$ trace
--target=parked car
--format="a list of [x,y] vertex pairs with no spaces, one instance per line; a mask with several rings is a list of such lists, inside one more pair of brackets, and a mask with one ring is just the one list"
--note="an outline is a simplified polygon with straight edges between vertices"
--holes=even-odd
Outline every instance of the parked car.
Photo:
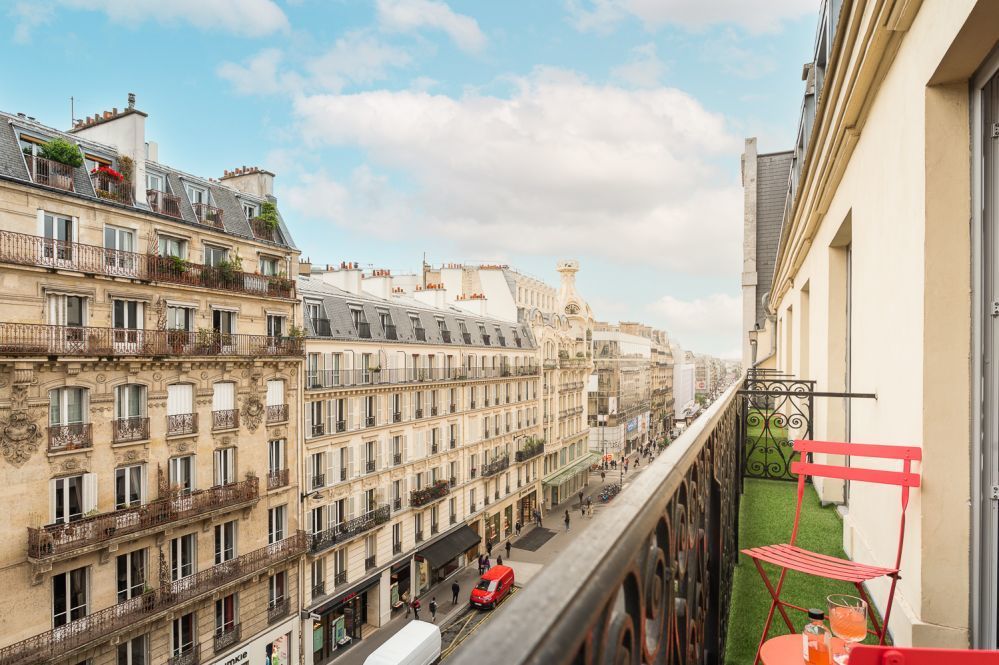
[[470,597],[470,606],[488,609],[495,608],[510,592],[514,584],[514,570],[508,566],[498,565],[492,567],[485,573],[472,591]]
[[429,622],[413,620],[403,626],[399,631],[367,657],[363,665],[432,665],[439,662],[442,646],[442,637],[439,627]]

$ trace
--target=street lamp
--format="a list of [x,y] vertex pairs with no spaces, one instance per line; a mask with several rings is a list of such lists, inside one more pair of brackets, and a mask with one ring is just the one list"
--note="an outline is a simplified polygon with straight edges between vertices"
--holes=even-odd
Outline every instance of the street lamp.
[[749,342],[751,347],[751,365],[755,365],[757,358],[758,339],[759,333],[759,323],[754,324],[754,329],[748,331]]

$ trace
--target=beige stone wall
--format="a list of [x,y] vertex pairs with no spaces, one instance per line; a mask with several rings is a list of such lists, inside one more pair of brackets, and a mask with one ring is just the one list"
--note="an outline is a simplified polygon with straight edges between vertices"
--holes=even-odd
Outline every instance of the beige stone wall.
[[[0,420],[8,424],[13,413],[22,413],[40,432],[18,458],[10,429],[0,464],[0,496],[6,509],[0,548],[0,585],[9,590],[0,601],[0,648],[48,631],[53,626],[52,576],[81,567],[89,569],[88,615],[116,605],[116,557],[142,548],[147,552],[146,585],[159,587],[161,550],[169,570],[171,538],[195,533],[198,572],[214,567],[214,525],[236,520],[236,557],[245,555],[268,545],[268,508],[287,505],[286,536],[299,529],[297,493],[300,358],[284,355],[207,356],[178,353],[154,357],[132,348],[124,356],[112,347],[99,356],[3,355],[17,345],[9,330],[0,332]],[[223,501],[218,509],[193,516],[176,515],[131,535],[108,533],[94,542],[55,556],[29,556],[28,527],[38,529],[52,521],[52,480],[89,472],[96,480],[96,498],[91,519],[108,514],[124,527],[132,523],[115,511],[115,474],[118,467],[143,464],[147,503],[171,496],[159,483],[159,473],[166,477],[171,457],[193,454],[195,462],[195,491],[215,486],[213,454],[220,448],[234,448],[236,481],[255,475],[259,493],[254,499],[237,504]],[[193,286],[156,283],[97,274],[71,263],[57,270],[12,264],[0,258],[0,329],[4,323],[48,324],[46,297],[52,293],[80,294],[88,298],[86,326],[110,327],[112,298],[133,299],[145,303],[142,327],[148,331],[164,327],[162,304],[169,301],[196,308],[194,328],[211,327],[211,307],[216,304],[238,309],[237,333],[264,335],[267,313],[295,320],[297,301]],[[136,230],[136,252],[146,254],[158,231],[189,239],[189,260],[200,262],[203,242],[239,251],[246,272],[254,272],[260,254],[279,258],[284,266],[294,266],[292,251],[117,207],[106,206],[7,182],[0,186],[0,229],[39,237],[39,210],[77,218],[79,243],[101,247],[106,224]],[[92,430],[90,446],[54,452],[47,447],[49,390],[69,386],[85,388],[89,396],[84,418]],[[268,573],[284,569],[289,573],[288,593],[293,611],[297,605],[297,561],[293,558],[224,585],[222,593],[238,592],[243,642],[267,627]],[[125,385],[144,385],[149,435],[126,441],[114,441],[115,388]],[[167,386],[177,383],[192,384],[198,432],[175,436],[167,435]],[[133,622],[123,632],[97,631],[96,636],[109,640],[149,632],[152,662],[165,662],[171,628],[164,615]],[[173,607],[171,613],[197,612],[197,636],[203,658],[211,658],[214,615],[212,589],[205,588],[206,595]],[[213,385],[220,381],[234,382],[240,426],[224,430],[212,428]],[[268,440],[285,439],[285,468],[292,470],[287,485],[268,490]],[[269,423],[266,416],[266,385],[272,378],[282,380],[289,418]],[[106,644],[66,659],[75,663],[89,655],[94,663],[113,663],[114,649]],[[85,532],[87,519],[70,526],[77,535]],[[58,631],[48,639],[59,643]]]
[[[969,579],[970,384],[971,287],[969,78],[977,65],[965,57],[962,70],[952,69],[949,81],[927,85],[940,69],[951,64],[954,51],[968,51],[967,26],[974,22],[978,34],[988,22],[971,16],[988,2],[927,0],[914,4],[888,22],[893,29],[872,28],[880,19],[876,12],[861,16],[855,7],[845,25],[875,30],[870,41],[850,42],[844,61],[851,73],[838,71],[825,92],[826,109],[802,184],[792,230],[779,258],[774,303],[778,313],[778,368],[798,374],[805,369],[821,389],[877,393],[877,400],[854,400],[818,399],[815,420],[815,438],[921,446],[923,485],[910,502],[900,584],[890,625],[897,644],[964,646],[968,645]],[[899,488],[851,482],[844,514],[844,548],[857,561],[891,564],[897,543]],[[843,501],[842,483],[826,482],[819,489],[824,500]],[[981,59],[999,34],[994,20],[989,35],[975,34]],[[884,607],[888,583],[882,579],[869,585],[880,607]],[[852,279],[849,332],[847,317],[847,245]],[[880,57],[880,66],[863,62],[863,57]],[[850,382],[846,382],[848,335]]]

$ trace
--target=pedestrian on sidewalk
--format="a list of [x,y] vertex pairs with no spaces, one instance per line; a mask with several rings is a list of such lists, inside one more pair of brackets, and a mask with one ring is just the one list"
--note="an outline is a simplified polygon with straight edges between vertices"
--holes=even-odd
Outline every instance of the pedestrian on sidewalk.
[[412,603],[412,607],[415,620],[419,620],[420,601],[419,601],[418,597],[414,597]]
[[580,507],[582,507],[583,503],[583,493],[581,490],[578,495]]
[[587,509],[590,515],[591,517],[592,515],[592,497],[587,497]]
[[436,615],[438,607],[435,597],[432,597],[429,607],[431,614],[433,624],[436,622]]
[[585,502],[581,501],[580,504],[581,517],[585,517],[586,507],[586,506]]
[[569,531],[570,523],[570,517],[569,512],[570,511],[566,510],[564,520],[566,533],[570,532]]
[[498,555],[497,560],[497,565],[502,567],[503,563],[502,555]]
[[606,475],[604,471],[601,471],[601,475],[600,473],[601,479],[601,480],[602,485],[605,481],[605,477]]
[[491,552],[493,545],[491,541],[487,539],[486,548],[487,557],[491,558]]
[[507,558],[509,559],[511,555],[511,552],[512,546],[509,540],[506,543],[505,547]]
[[454,606],[458,601],[460,590],[460,586],[457,580],[454,580],[451,587],[452,595],[452,605]]
[[518,520],[515,525],[515,529],[516,535],[519,538],[521,534],[522,526],[521,522]]
[[478,557],[478,572],[479,576],[483,575],[485,568],[484,570],[483,556],[480,554]]

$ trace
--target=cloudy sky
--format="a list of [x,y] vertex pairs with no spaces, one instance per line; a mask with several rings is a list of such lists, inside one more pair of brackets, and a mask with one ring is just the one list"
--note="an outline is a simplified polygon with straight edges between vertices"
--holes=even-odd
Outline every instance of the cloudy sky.
[[744,136],[759,136],[761,152],[786,149],[793,141],[802,90],[801,66],[811,55],[818,0],[102,0],[4,1],[0,52],[11,65],[0,82],[0,109],[28,114],[59,128],[69,127],[71,95],[79,117],[124,105],[128,91],[137,93],[138,107],[148,113],[147,137],[160,143],[160,161],[200,175],[219,177],[226,168],[256,164],[277,172],[276,195],[301,250],[316,263],[348,261],[405,272],[417,271],[424,254],[429,262],[502,262],[557,284],[556,259],[580,259],[579,287],[601,320],[639,320],[669,330],[685,348],[736,358],[739,346],[742,197],[738,168]]

